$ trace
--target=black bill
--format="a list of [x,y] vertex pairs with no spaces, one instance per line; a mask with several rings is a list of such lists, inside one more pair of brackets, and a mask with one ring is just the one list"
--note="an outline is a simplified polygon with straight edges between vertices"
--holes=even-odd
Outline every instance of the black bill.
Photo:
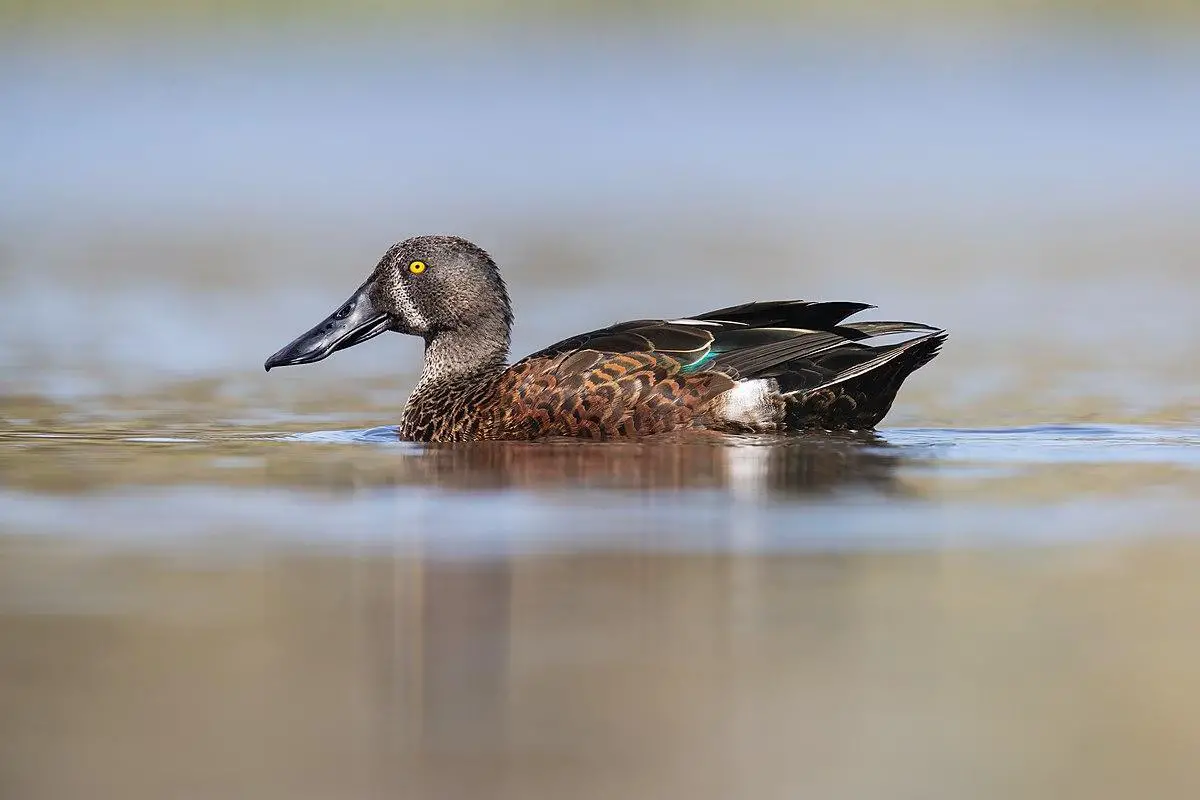
[[335,352],[361,343],[386,331],[391,327],[391,320],[387,315],[376,310],[369,297],[370,282],[362,286],[336,311],[320,323],[300,336],[266,360],[264,367],[268,371],[274,367],[312,363],[323,359]]

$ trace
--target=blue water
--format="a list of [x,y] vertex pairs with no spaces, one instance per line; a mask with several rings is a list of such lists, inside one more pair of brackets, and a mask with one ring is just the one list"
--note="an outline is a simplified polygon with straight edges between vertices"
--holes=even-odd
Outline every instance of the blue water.
[[[901,428],[863,436],[881,452],[900,452],[911,458],[928,457],[955,463],[1172,463],[1184,465],[1200,465],[1200,428],[1172,428],[1130,425],[1060,425],[1048,424],[1005,428]],[[422,451],[422,445],[397,440],[394,426],[379,426],[365,429],[318,431],[282,436],[287,441],[333,444],[357,443],[399,448],[415,455]],[[730,447],[786,447],[790,439],[799,447],[824,434],[809,434],[781,439],[773,436],[729,436],[726,443]],[[579,446],[594,447],[599,445],[587,443]]]
[[[416,548],[429,557],[492,558],[520,553],[603,551],[762,553],[1046,546],[1082,541],[1196,534],[1194,479],[1200,466],[1200,429],[1139,426],[1049,425],[1003,429],[891,429],[875,434],[836,436],[738,437],[712,442],[576,443],[487,443],[446,447],[397,442],[390,427],[263,436],[250,431],[162,436],[9,436],[8,447],[31,439],[44,449],[59,444],[86,461],[89,446],[100,458],[151,456],[164,463],[164,486],[138,481],[72,497],[5,490],[0,525],[27,534],[57,534],[112,546],[159,549],[186,546],[257,552],[262,547],[356,552]],[[202,469],[172,478],[175,459],[199,457]],[[214,532],[245,531],[240,543]],[[1071,477],[1089,469],[1100,471],[1079,481]],[[250,486],[230,479],[248,475]]]

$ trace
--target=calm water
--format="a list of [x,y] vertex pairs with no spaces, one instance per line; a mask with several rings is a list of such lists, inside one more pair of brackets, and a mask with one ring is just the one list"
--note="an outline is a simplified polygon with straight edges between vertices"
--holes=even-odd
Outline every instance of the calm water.
[[[432,31],[401,48],[389,31],[282,41],[251,35],[124,43],[22,40],[0,50],[0,367],[0,797],[313,797],[1193,797],[1200,789],[1200,644],[1200,368],[1200,232],[1200,64],[1194,38],[1031,31],[990,35],[929,31],[910,40],[822,31],[679,35]],[[419,342],[387,336],[313,366],[262,374],[262,359],[344,300],[394,238],[431,230],[468,234],[496,254],[517,302],[517,353],[620,318],[677,316],[753,299],[804,297],[876,302],[875,316],[943,324],[953,335],[943,355],[911,379],[876,435],[423,447],[395,441],[390,430],[419,366]]]

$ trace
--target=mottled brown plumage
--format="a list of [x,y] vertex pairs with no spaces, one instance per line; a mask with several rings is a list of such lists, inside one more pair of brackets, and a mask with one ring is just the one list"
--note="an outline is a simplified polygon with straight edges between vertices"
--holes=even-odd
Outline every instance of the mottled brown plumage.
[[608,353],[586,350],[564,354],[527,358],[512,366],[433,383],[410,397],[398,433],[402,439],[419,441],[521,440],[558,436],[600,439],[618,436],[643,436],[696,427],[721,427],[708,413],[714,399],[734,385],[733,379],[716,371],[681,376],[679,362],[650,352]]
[[[679,320],[642,320],[623,323],[565,339],[509,366],[506,362],[512,318],[507,292],[492,259],[475,245],[455,237],[417,237],[391,247],[368,280],[337,312],[270,358],[266,367],[310,362],[389,330],[422,336],[426,342],[425,366],[402,416],[398,436],[413,441],[526,440],[550,437],[609,438],[642,436],[687,430],[770,432],[807,429],[870,429],[886,414],[904,378],[935,356],[946,334],[929,326],[904,322],[845,323],[846,317],[870,307],[862,304],[791,301],[745,304]],[[896,345],[871,346],[861,340],[896,333],[920,334]]]

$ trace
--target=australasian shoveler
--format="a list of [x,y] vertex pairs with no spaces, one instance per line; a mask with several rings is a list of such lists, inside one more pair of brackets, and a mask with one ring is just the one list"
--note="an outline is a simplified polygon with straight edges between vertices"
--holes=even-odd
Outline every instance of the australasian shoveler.
[[[457,236],[420,236],[392,245],[360,288],[330,316],[268,359],[265,368],[310,363],[389,331],[421,336],[425,341],[424,368],[403,412],[398,437],[411,441],[528,440],[558,436],[596,439],[643,436],[690,429],[740,433],[874,428],[887,413],[904,379],[935,356],[947,336],[942,330],[914,322],[844,322],[849,316],[872,307],[862,303],[790,301],[748,303],[681,319],[629,321],[570,337],[511,364],[507,363],[513,317],[507,289],[492,258],[483,249]],[[896,333],[918,334],[901,343],[873,346],[863,340]]]

